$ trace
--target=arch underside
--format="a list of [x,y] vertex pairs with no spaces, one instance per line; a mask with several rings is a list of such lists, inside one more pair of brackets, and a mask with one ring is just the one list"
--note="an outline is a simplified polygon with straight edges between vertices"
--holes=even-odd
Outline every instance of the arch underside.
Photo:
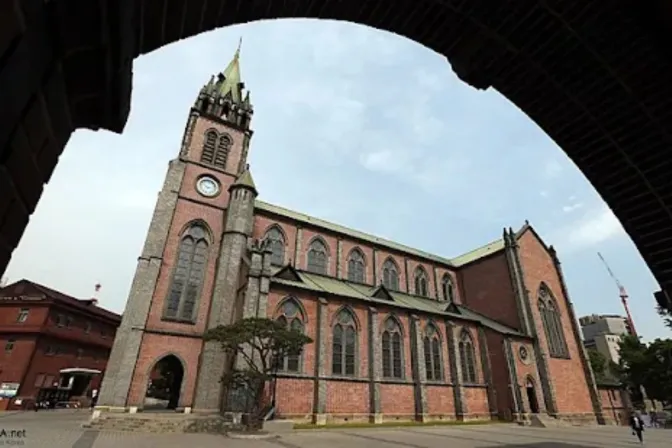
[[[378,0],[127,0],[108,2],[77,2],[78,8],[65,6],[74,0],[43,2],[29,0],[21,2],[28,30],[37,30],[28,66],[34,74],[15,83],[34,88],[14,89],[8,83],[0,88],[20,96],[5,113],[9,118],[0,134],[0,148],[9,148],[11,134],[21,123],[21,112],[46,85],[39,85],[57,70],[67,97],[67,111],[60,111],[61,121],[54,123],[56,114],[50,112],[57,146],[61,148],[74,128],[108,129],[120,133],[126,122],[130,106],[132,59],[181,39],[224,26],[265,19],[289,17],[312,17],[355,22],[403,35],[445,55],[459,77],[477,89],[495,88],[520,108],[554,140],[580,168],[616,214],[664,288],[672,283],[672,210],[672,178],[669,173],[672,162],[668,154],[672,141],[672,88],[669,82],[672,66],[665,46],[671,37],[663,34],[651,18],[664,16],[654,9],[658,2],[619,1],[607,4],[580,0],[551,1],[525,0],[400,0],[393,2]],[[14,194],[26,205],[17,212],[30,215],[40,194],[27,200],[25,195]],[[2,231],[11,253],[22,232]],[[53,36],[42,30],[46,21],[52,21]],[[50,175],[48,167],[38,180],[40,188]],[[0,46],[0,53],[12,50],[10,45]],[[56,166],[57,156],[44,163]],[[50,15],[35,11],[52,8]],[[44,96],[48,108],[54,98]],[[39,57],[59,62],[49,64]]]

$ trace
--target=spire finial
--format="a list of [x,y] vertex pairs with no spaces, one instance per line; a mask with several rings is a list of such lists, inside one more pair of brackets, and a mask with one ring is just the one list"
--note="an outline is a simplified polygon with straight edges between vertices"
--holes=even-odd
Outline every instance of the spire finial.
[[235,55],[236,58],[239,57],[242,44],[242,36],[239,38],[239,42]]

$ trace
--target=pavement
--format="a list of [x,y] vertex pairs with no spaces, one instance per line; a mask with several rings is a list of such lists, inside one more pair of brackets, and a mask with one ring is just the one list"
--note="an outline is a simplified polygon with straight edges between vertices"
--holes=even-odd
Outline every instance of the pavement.
[[[94,431],[82,428],[81,424],[89,420],[89,410],[65,410],[21,413],[0,413],[0,447],[51,448],[266,448],[452,448],[623,448],[641,446],[627,427],[612,427],[531,428],[508,424],[496,424],[473,426],[453,426],[312,430],[297,431],[272,440],[238,440],[216,435],[196,434],[169,434],[163,435],[120,432]],[[648,429],[645,433],[645,446],[649,448],[669,448],[672,430]],[[9,432],[15,430],[13,438]]]

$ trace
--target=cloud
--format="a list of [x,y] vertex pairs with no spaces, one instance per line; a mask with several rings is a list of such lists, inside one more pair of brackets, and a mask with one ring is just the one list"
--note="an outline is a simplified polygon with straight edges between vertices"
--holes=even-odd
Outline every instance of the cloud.
[[587,249],[625,235],[625,231],[618,219],[608,207],[605,203],[587,213],[580,219],[561,229],[558,236],[557,240],[561,242],[563,250],[573,252]]
[[576,202],[569,204],[562,207],[562,211],[565,213],[571,213],[578,210],[582,208],[584,204],[580,202]]
[[563,165],[556,159],[554,158],[547,161],[543,167],[542,173],[545,179],[554,179],[558,177],[562,174],[564,170]]

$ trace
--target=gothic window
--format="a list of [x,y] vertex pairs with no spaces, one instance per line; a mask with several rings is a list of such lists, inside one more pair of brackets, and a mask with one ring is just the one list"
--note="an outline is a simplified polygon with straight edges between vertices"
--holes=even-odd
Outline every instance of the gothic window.
[[449,274],[444,274],[442,281],[442,287],[443,299],[448,302],[454,302],[454,288],[452,280]]
[[549,353],[551,357],[560,358],[566,358],[569,356],[567,344],[564,333],[560,314],[548,288],[543,284],[539,291],[538,306],[539,312],[546,337]]
[[347,274],[348,280],[355,282],[361,283],[365,283],[365,266],[364,257],[362,253],[359,249],[353,249],[350,253],[348,260],[348,268]]
[[321,239],[317,238],[311,242],[308,250],[307,259],[307,270],[310,272],[326,275],[327,273],[327,261],[328,259],[327,248]]
[[189,321],[193,320],[196,304],[201,291],[208,251],[207,231],[199,224],[194,224],[188,228],[182,237],[179,246],[175,268],[166,304],[164,316],[169,318]]
[[214,158],[213,164],[217,167],[224,169],[226,168],[226,164],[229,152],[232,142],[231,137],[226,134],[220,135]]
[[206,132],[201,156],[201,162],[211,164],[214,162],[215,155],[215,151],[217,143],[218,133],[214,130],[211,129]]
[[285,252],[285,241],[284,237],[282,233],[278,227],[274,226],[267,231],[264,239],[268,242],[268,246],[272,252],[271,255],[271,264],[280,266],[284,264]]
[[441,350],[441,342],[439,333],[433,324],[429,324],[426,329],[423,341],[426,375],[427,380],[432,381],[440,381],[442,377]]
[[394,318],[390,317],[385,322],[382,337],[382,349],[383,377],[388,378],[403,379],[404,375],[403,363],[402,334],[400,324]]
[[355,376],[356,339],[357,334],[355,320],[351,312],[347,309],[341,309],[336,317],[336,322],[333,328],[332,349],[332,371],[334,375]]
[[[276,320],[279,323],[285,326],[286,328],[298,331],[302,333],[304,332],[304,321],[300,306],[295,299],[288,299],[283,302],[279,310]],[[301,353],[289,353],[282,359],[276,360],[278,370],[287,372],[300,373],[300,367]]]
[[470,333],[466,329],[462,331],[459,342],[459,351],[462,375],[462,379],[464,383],[477,383],[476,366],[476,360],[474,344]]
[[383,265],[383,285],[388,289],[394,291],[399,291],[399,279],[398,270],[396,265],[392,259],[387,259]]
[[424,269],[420,266],[416,269],[415,276],[415,294],[419,296],[426,297],[428,296],[428,284],[427,275]]

